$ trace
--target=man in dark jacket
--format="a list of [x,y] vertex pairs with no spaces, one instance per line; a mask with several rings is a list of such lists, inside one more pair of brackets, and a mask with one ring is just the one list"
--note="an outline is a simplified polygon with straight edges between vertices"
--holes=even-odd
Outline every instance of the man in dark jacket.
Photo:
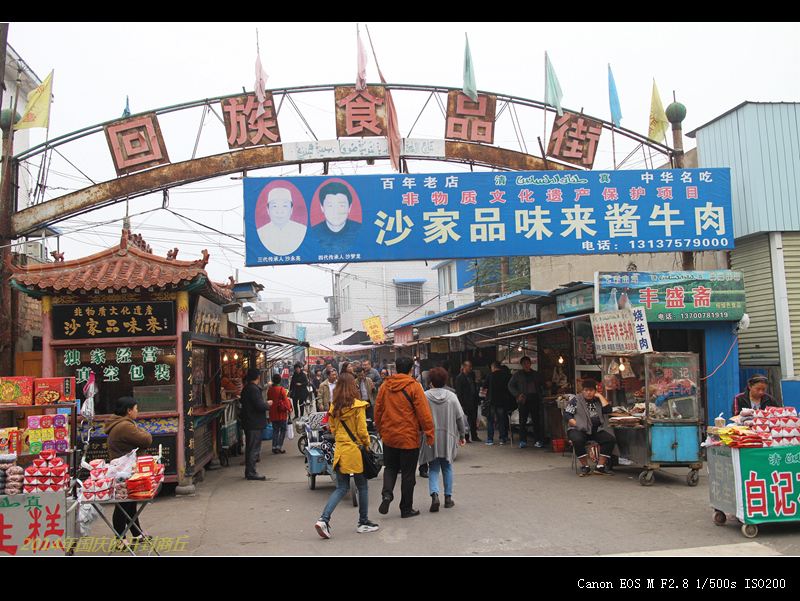
[[293,402],[294,410],[294,415],[298,417],[302,416],[303,412],[303,405],[306,401],[308,397],[308,389],[309,383],[307,375],[302,371],[302,367],[300,363],[294,364],[294,372],[291,378],[289,389],[289,395]]
[[262,433],[267,424],[267,412],[271,401],[265,402],[262,388],[257,384],[261,372],[255,368],[249,368],[246,375],[246,384],[242,390],[240,415],[246,439],[245,458],[245,476],[247,480],[266,480],[266,477],[256,472],[256,463],[261,454]]
[[544,446],[544,433],[541,397],[542,381],[540,374],[531,368],[532,364],[530,357],[525,356],[520,359],[521,369],[514,373],[509,382],[508,389],[515,398],[519,408],[520,448],[525,448],[527,444],[527,423],[529,415],[534,419],[534,432],[536,440],[534,446],[540,448]]
[[493,445],[495,422],[499,429],[501,446],[508,443],[508,414],[516,408],[515,400],[507,388],[511,377],[510,369],[498,361],[494,361],[491,367],[492,371],[486,379],[488,412],[487,419],[487,445]]
[[466,442],[479,442],[480,440],[477,435],[477,426],[478,398],[474,374],[472,371],[472,363],[469,361],[463,361],[461,373],[455,378],[455,391],[464,412],[468,419],[470,432],[466,438]]

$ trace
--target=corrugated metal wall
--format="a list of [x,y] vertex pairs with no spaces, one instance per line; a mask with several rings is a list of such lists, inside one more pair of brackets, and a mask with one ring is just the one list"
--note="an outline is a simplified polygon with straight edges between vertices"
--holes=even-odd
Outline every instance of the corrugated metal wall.
[[794,374],[800,374],[800,232],[783,232],[782,237],[787,290],[793,354]]
[[750,326],[748,330],[740,334],[739,354],[741,365],[780,365],[780,360],[775,312],[774,290],[768,234],[764,234],[737,240],[737,247],[731,253],[732,270],[743,272],[746,291],[746,311],[750,317]]
[[705,167],[731,167],[735,238],[766,231],[800,231],[800,166],[800,103],[749,103],[697,131],[699,165]]

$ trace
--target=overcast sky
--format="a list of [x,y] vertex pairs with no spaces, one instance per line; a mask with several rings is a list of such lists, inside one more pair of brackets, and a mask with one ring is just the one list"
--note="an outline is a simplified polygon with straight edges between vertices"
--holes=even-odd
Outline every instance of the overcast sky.
[[[368,23],[381,68],[388,82],[461,87],[465,31],[469,36],[478,89],[544,101],[543,55],[548,51],[564,93],[563,106],[608,120],[607,62],[612,65],[622,108],[622,126],[646,135],[652,82],[655,77],[665,107],[672,99],[672,90],[688,109],[683,132],[691,131],[744,101],[800,101],[800,26],[795,23],[487,23]],[[50,139],[121,116],[128,95],[132,113],[253,89],[258,27],[262,62],[269,77],[267,88],[354,82],[356,71],[356,23],[14,23],[10,25],[8,41],[41,79],[55,69]],[[198,258],[203,247],[211,251],[210,275],[223,281],[238,268],[240,281],[255,279],[265,284],[271,296],[291,296],[298,318],[323,324],[328,312],[322,297],[330,294],[330,272],[307,266],[244,268],[243,246],[232,239],[191,226],[162,210],[134,217],[131,222],[160,255],[177,245],[182,259]],[[184,215],[236,236],[243,237],[241,181],[226,176],[172,190],[169,206]],[[124,203],[62,222],[60,227],[73,233],[62,238],[61,247],[69,260],[95,252],[118,242],[120,222],[102,227],[91,224],[124,216]],[[172,162],[189,158],[197,137],[201,111],[186,116],[159,119]],[[74,148],[67,156],[92,179],[114,177],[103,136],[90,146]],[[332,100],[310,97],[299,105],[313,127],[322,119],[331,125],[316,134],[322,139],[335,138]],[[79,190],[90,182],[58,158],[47,185]],[[284,143],[313,139],[297,118],[279,121]],[[401,132],[406,135],[420,108],[402,98],[398,105]],[[161,194],[130,200],[130,215],[161,206]],[[215,143],[204,127],[198,156],[227,151]],[[442,137],[444,130],[423,123],[412,137]],[[431,163],[424,170],[441,172],[460,171],[461,166]],[[379,81],[371,52],[366,75],[369,82]],[[347,174],[365,168],[344,163],[333,172]],[[524,133],[532,145],[541,132],[541,116],[536,131]],[[32,130],[33,143],[44,141],[44,130]],[[262,174],[297,174],[296,167]],[[386,161],[368,172],[390,169]],[[212,116],[205,127],[221,127]]]

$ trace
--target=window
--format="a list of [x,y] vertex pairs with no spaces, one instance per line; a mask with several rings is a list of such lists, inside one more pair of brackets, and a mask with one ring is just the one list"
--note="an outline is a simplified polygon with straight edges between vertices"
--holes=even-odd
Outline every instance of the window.
[[440,295],[447,295],[453,292],[453,272],[454,264],[451,263],[438,270],[439,280],[439,291]]
[[351,304],[350,285],[348,284],[347,286],[343,287],[343,291],[342,308],[343,311],[349,311],[351,308]]
[[422,282],[418,283],[408,283],[396,284],[397,302],[397,306],[414,306],[422,304]]

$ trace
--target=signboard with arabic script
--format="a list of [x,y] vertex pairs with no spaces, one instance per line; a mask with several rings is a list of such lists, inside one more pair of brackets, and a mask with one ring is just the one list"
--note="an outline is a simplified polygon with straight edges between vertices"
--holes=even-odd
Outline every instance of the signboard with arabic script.
[[314,176],[244,179],[246,265],[262,265],[469,258],[495,256],[568,255],[640,252],[668,252],[733,248],[730,169],[699,169],[562,172],[494,172],[341,176]]
[[598,272],[599,310],[614,310],[632,304],[644,306],[648,322],[739,321],[745,312],[745,295],[744,278],[741,272],[726,270],[707,271],[635,272]]
[[159,336],[174,336],[176,331],[174,302],[142,302],[126,303],[96,303],[88,304],[56,305],[52,306],[53,338],[57,340],[146,337]]
[[644,312],[641,308],[634,307],[615,311],[590,314],[590,318],[594,337],[596,355],[628,355],[652,352],[652,345]]

